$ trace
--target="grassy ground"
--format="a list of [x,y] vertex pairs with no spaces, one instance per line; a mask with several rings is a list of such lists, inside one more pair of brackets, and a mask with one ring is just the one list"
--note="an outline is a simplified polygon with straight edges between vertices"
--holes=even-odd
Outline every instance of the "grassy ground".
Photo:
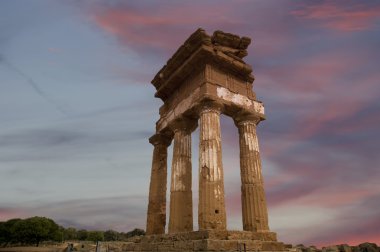
[[[65,243],[64,243],[52,245],[48,245],[46,244],[39,247],[32,246],[18,247],[12,247],[0,248],[0,252],[65,252],[67,251],[68,243],[72,244],[73,244],[75,252],[95,252],[96,248],[96,245],[92,242],[69,242]],[[101,243],[100,251],[102,252],[107,250],[107,244],[105,243]]]

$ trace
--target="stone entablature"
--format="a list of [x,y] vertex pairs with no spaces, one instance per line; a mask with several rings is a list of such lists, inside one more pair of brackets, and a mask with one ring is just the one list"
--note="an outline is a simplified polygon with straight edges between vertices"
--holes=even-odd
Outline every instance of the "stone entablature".
[[168,61],[166,65],[157,73],[152,82],[157,90],[155,96],[165,101],[172,94],[172,90],[174,89],[196,69],[201,70],[204,66],[204,64],[211,63],[228,70],[229,74],[234,75],[249,83],[253,82],[254,78],[252,74],[252,67],[244,62],[242,58],[247,55],[247,48],[251,41],[250,38],[244,37],[240,38],[239,36],[219,31],[215,32],[211,38],[203,29],[197,29],[185,42]]
[[246,50],[251,40],[245,37],[241,38],[235,35],[216,31],[212,37],[206,34],[203,29],[198,29],[180,48],[162,69],[157,74],[152,82],[157,89],[156,96],[162,99],[164,103],[160,109],[160,119],[157,123],[156,130],[160,132],[165,132],[172,122],[183,115],[192,118],[198,118],[196,112],[204,100],[213,100],[223,105],[222,113],[231,116],[237,111],[242,110],[248,113],[255,113],[261,120],[265,119],[263,103],[256,100],[256,96],[254,92],[252,83],[254,79],[251,66],[243,61],[242,57],[247,54]]

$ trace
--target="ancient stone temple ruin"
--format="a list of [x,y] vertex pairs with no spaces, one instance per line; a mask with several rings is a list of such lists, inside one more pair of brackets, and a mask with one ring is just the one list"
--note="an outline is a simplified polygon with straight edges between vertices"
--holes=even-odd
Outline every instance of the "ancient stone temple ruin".
[[[242,60],[247,54],[247,48],[251,42],[250,38],[217,31],[211,37],[202,29],[198,29],[185,42],[168,61],[166,65],[157,73],[152,82],[156,90],[155,97],[160,98],[164,103],[159,110],[160,118],[156,124],[156,133],[148,140],[154,146],[146,230],[147,235],[140,242],[133,245],[129,250],[154,251],[240,251],[271,251],[284,249],[283,243],[277,242],[276,234],[269,231],[267,207],[264,191],[259,148],[256,128],[259,122],[265,119],[263,103],[256,99],[252,84],[254,80],[251,67]],[[243,231],[228,231],[226,223],[226,217],[220,119],[221,114],[232,117],[239,132],[242,213]],[[191,134],[199,125],[199,171],[197,175],[199,179],[198,230],[194,230],[193,225],[192,179]],[[170,200],[168,234],[165,235],[167,206],[167,147],[174,142],[170,181]]]

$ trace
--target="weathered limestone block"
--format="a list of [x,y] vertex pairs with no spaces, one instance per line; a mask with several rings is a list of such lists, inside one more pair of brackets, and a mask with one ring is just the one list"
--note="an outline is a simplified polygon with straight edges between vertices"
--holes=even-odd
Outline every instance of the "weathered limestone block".
[[264,251],[283,251],[284,249],[284,244],[281,242],[265,241],[262,242],[262,246],[261,250]]
[[241,49],[247,49],[250,43],[251,43],[251,39],[247,37],[238,37],[240,36],[234,34],[228,33],[218,30],[216,32],[215,30],[211,38],[211,43],[216,44],[232,48]]
[[163,79],[167,78],[182,65],[184,61],[190,57],[199,47],[202,44],[211,45],[211,37],[206,33],[204,29],[199,28],[194,32],[174,54],[167,62],[157,74],[152,81],[152,83],[157,89],[160,88]]
[[191,133],[196,127],[196,121],[192,121],[184,119],[181,119],[173,125],[174,135],[174,143],[172,164],[171,177],[170,211],[169,228],[169,233],[192,231],[193,229],[192,193],[191,184],[192,186],[192,176],[191,153]]
[[228,231],[228,239],[233,240],[249,240],[268,241],[277,241],[277,238],[276,233],[272,232],[261,232],[243,231]]
[[242,194],[242,206],[243,230],[252,231],[269,231],[267,207],[264,191],[258,142],[256,131],[256,127],[257,119],[244,116],[235,118],[236,125],[238,126],[239,132],[240,157],[241,179],[242,184],[241,188]]
[[193,249],[194,245],[192,240],[186,240],[182,241],[179,241],[175,243],[174,244],[173,248],[177,251],[193,251]]
[[199,195],[198,218],[199,229],[217,229],[226,230],[226,218],[224,192],[224,180],[222,162],[221,135],[220,126],[220,109],[213,104],[205,104],[201,109],[200,116],[199,171]]
[[222,240],[213,240],[209,239],[208,241],[207,239],[207,251],[237,251],[238,243],[238,241]]
[[193,242],[193,251],[206,251],[207,247],[207,240],[197,240]]
[[150,143],[154,145],[152,165],[150,186],[149,193],[149,198],[147,219],[146,234],[158,234],[165,233],[166,217],[166,201],[167,179],[167,148],[172,140],[165,136],[160,134],[157,134],[149,139]]
[[227,33],[220,31],[215,31],[211,39],[211,43],[222,46],[220,50],[231,53],[231,54],[240,58],[247,56],[247,52],[246,50],[250,43],[251,43],[251,39],[247,37],[243,37],[241,38],[238,36],[233,34]]

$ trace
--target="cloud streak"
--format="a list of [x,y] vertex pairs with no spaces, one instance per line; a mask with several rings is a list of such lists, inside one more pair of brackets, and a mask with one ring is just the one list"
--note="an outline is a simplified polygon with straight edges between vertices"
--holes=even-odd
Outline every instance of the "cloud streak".
[[44,100],[51,105],[59,112],[63,115],[65,116],[69,116],[69,115],[65,109],[59,104],[49,95],[42,89],[41,89],[39,84],[38,84],[29,76],[27,74],[11,63],[2,55],[0,55],[0,63],[4,64],[6,66],[12,71],[20,76],[25,79],[26,83],[31,87],[34,92]]
[[164,53],[172,52],[176,46],[186,39],[187,34],[193,32],[197,24],[202,24],[202,26],[216,26],[222,22],[225,24],[229,21],[223,16],[228,10],[228,6],[218,5],[213,6],[214,12],[204,15],[198,13],[204,13],[204,7],[199,6],[187,3],[176,4],[168,1],[160,2],[160,4],[149,3],[145,2],[144,8],[135,3],[129,2],[121,2],[117,1],[112,5],[108,5],[100,4],[91,6],[91,16],[96,25],[108,33],[116,37],[122,44],[135,50],[142,54],[149,53],[156,53],[162,56],[163,51]]
[[351,32],[374,29],[375,25],[375,22],[380,20],[380,6],[372,6],[371,4],[353,1],[349,1],[351,4],[343,4],[336,1],[323,1],[322,3],[306,4],[300,8],[293,11],[292,14],[299,18],[317,21],[320,26],[330,29],[345,32]]

